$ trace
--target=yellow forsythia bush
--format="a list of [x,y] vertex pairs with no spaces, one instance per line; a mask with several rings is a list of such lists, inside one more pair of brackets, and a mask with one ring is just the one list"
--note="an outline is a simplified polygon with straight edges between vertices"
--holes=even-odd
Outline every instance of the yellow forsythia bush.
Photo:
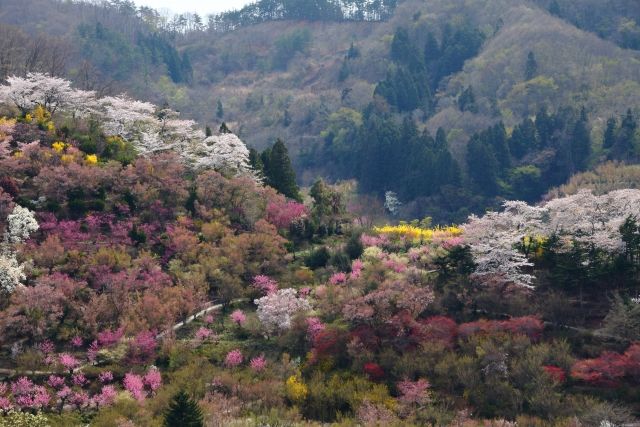
[[308,389],[306,385],[302,382],[301,378],[297,375],[291,375],[287,380],[285,385],[286,393],[287,397],[292,401],[297,403],[301,402],[305,400],[308,394]]

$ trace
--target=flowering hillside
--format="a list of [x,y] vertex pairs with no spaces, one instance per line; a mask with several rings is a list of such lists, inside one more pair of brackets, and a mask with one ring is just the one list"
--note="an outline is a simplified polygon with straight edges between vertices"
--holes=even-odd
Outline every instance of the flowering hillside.
[[639,268],[640,264],[640,190],[620,190],[602,195],[582,192],[535,206],[509,201],[501,211],[474,218],[460,226],[430,228],[428,220],[362,229],[345,207],[350,194],[318,181],[301,204],[264,185],[249,165],[249,151],[235,135],[225,133],[208,137],[192,122],[180,121],[174,112],[120,97],[101,98],[44,75],[33,74],[24,79],[13,78],[0,89],[0,225],[3,231],[0,260],[0,425],[67,426],[156,426],[203,425],[461,425],[620,425],[633,422],[640,398]]

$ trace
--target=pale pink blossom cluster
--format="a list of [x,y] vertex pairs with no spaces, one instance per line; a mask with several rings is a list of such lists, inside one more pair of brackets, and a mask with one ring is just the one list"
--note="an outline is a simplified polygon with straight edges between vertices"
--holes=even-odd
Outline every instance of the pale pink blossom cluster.
[[428,391],[430,387],[430,383],[424,379],[420,379],[416,381],[411,381],[406,379],[396,384],[396,386],[400,394],[399,401],[406,404],[425,405],[429,400],[429,395]]
[[257,306],[257,316],[266,332],[270,334],[286,330],[291,327],[291,321],[293,316],[298,313],[310,310],[311,306],[307,300],[303,298],[299,298],[295,289],[288,288],[279,290],[275,293],[270,294],[253,301]]

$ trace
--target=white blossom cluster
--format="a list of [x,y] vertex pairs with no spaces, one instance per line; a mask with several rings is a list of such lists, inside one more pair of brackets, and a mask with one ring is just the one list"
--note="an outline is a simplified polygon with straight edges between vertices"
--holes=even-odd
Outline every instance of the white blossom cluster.
[[24,265],[18,262],[13,248],[15,244],[24,242],[31,234],[40,228],[34,216],[33,212],[16,204],[11,214],[7,218],[8,228],[5,232],[3,240],[0,247],[0,291],[6,293],[11,293],[16,287],[20,286],[22,281],[26,279],[24,272]]
[[289,329],[291,326],[292,317],[298,312],[310,310],[311,306],[307,300],[298,297],[295,289],[289,288],[280,290],[253,301],[257,306],[257,315],[263,327],[268,334],[272,334]]
[[53,113],[57,110],[70,114],[74,117],[90,117],[100,122],[106,136],[119,136],[132,143],[141,155],[147,155],[158,152],[172,150],[180,154],[187,164],[198,169],[214,168],[238,175],[255,176],[250,166],[248,150],[244,143],[235,135],[225,134],[205,139],[205,135],[193,120],[180,120],[178,112],[167,109],[159,109],[152,104],[135,100],[124,95],[98,98],[94,92],[73,89],[69,81],[40,73],[30,73],[25,78],[13,76],[7,79],[8,85],[0,85],[0,103],[13,104],[25,114],[39,104]]
[[16,204],[11,214],[7,216],[8,230],[5,234],[5,238],[9,243],[14,244],[24,242],[33,233],[39,229],[39,226],[36,220],[33,212]]
[[530,206],[523,202],[511,201],[504,204],[504,210],[500,212],[491,212],[482,217],[472,216],[464,227],[465,240],[471,247],[477,267],[475,275],[482,280],[489,280],[531,287],[534,277],[526,272],[526,268],[532,266],[524,254],[518,250],[518,246],[524,243],[525,239],[538,238],[546,238],[556,233],[566,244],[575,241],[611,252],[623,251],[624,246],[619,229],[628,217],[640,214],[640,190],[628,189],[615,191],[597,197],[589,190],[584,190],[575,195],[551,200],[541,206]]

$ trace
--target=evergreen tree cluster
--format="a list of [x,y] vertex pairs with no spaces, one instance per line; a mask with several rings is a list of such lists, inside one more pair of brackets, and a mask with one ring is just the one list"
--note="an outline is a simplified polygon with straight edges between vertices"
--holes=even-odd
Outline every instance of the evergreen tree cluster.
[[[400,112],[413,110],[419,108],[429,113],[433,104],[432,95],[442,78],[461,70],[465,61],[478,53],[484,41],[484,35],[478,30],[467,24],[455,26],[448,24],[443,29],[441,44],[432,32],[427,33],[424,49],[420,49],[418,45],[411,39],[407,30],[403,28],[397,29],[391,44],[390,56],[392,63],[385,79],[378,84],[374,94],[383,98]],[[464,112],[467,107],[471,112],[475,109],[472,89],[468,88],[461,97],[464,104],[460,106]]]
[[287,148],[283,141],[278,139],[274,145],[259,153],[254,149],[250,149],[250,163],[255,170],[263,175],[265,184],[269,185],[285,196],[298,201],[302,200],[296,180],[296,175],[289,156]]
[[592,144],[587,113],[583,108],[578,114],[571,109],[562,109],[554,114],[548,113],[546,109],[541,108],[534,119],[526,119],[513,129],[512,134],[508,136],[504,125],[500,123],[472,136],[467,146],[467,168],[469,181],[472,191],[489,197],[498,196],[513,197],[531,202],[537,200],[549,187],[561,184],[573,174],[585,170],[588,166],[591,154]]
[[360,187],[363,192],[382,194],[386,191],[395,191],[403,201],[433,195],[444,185],[459,185],[460,181],[459,167],[450,154],[445,132],[439,128],[435,139],[426,131],[420,132],[410,118],[405,119],[400,126],[390,117],[371,111],[365,114],[364,122],[359,134],[355,162]]

